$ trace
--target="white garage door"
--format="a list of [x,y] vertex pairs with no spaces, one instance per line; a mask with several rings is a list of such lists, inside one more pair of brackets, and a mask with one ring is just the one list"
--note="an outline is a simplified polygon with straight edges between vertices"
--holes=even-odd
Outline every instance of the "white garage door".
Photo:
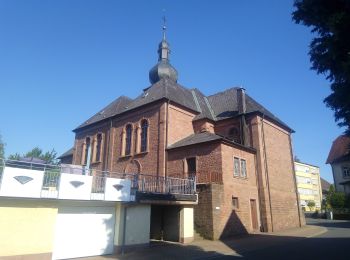
[[53,259],[62,259],[78,257],[90,256],[108,254],[112,254],[114,249],[114,243],[115,207],[60,207],[58,211],[56,226],[53,255]]

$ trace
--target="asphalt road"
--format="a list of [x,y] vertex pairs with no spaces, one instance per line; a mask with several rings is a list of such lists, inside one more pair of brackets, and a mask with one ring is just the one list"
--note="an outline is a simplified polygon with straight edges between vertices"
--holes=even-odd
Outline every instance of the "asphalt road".
[[240,253],[242,257],[224,256],[217,257],[216,259],[234,259],[238,258],[251,259],[303,259],[314,260],[325,259],[329,260],[342,259],[350,260],[350,221],[341,221],[333,220],[335,221],[317,219],[308,219],[307,222],[310,225],[316,225],[326,227],[327,232],[317,236],[287,243],[278,246],[274,246],[254,251],[244,252]]

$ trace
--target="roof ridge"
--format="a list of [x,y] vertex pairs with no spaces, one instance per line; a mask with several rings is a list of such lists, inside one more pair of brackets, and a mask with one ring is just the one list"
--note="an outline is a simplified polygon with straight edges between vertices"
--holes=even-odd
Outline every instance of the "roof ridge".
[[222,91],[216,93],[211,95],[206,96],[208,97],[211,97],[216,96],[220,94],[222,94],[231,90],[236,90],[240,88],[241,87],[237,86],[235,87],[231,87]]

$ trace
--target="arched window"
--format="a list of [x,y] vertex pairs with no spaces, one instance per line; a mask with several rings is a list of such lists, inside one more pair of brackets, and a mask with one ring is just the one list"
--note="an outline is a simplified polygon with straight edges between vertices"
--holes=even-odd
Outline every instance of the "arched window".
[[142,119],[141,126],[141,152],[145,152],[147,151],[148,139],[148,121],[144,119],[143,121]]
[[132,134],[132,126],[133,125],[129,124],[126,126],[126,130],[125,147],[125,155],[130,155],[131,151]]
[[100,132],[98,135],[97,133],[96,142],[97,142],[96,145],[96,155],[95,159],[97,163],[98,162],[101,160],[102,148],[102,135]]
[[89,166],[90,164],[91,148],[91,142],[90,137],[87,137],[85,140],[85,146],[84,155],[84,159],[83,164]]
[[233,141],[237,143],[240,143],[240,138],[238,129],[236,127],[232,127],[232,129],[231,127],[228,134],[228,138]]

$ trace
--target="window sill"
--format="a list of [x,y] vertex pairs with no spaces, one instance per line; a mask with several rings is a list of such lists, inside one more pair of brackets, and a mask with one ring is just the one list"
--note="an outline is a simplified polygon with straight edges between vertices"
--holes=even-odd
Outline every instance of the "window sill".
[[103,162],[101,161],[94,161],[96,162],[91,162],[91,165],[97,165]]
[[233,178],[245,180],[248,180],[248,177],[237,176],[233,176]]
[[120,159],[125,159],[133,156],[131,155],[133,154],[127,154],[129,155],[124,155],[120,156]]
[[140,156],[148,154],[149,151],[147,149],[147,151],[136,153],[135,156]]

